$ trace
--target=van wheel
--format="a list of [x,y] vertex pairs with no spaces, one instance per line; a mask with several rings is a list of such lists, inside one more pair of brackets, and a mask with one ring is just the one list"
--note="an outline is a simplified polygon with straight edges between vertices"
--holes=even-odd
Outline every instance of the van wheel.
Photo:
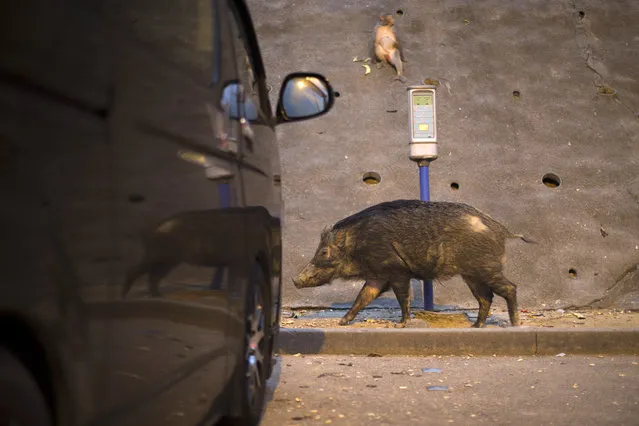
[[25,366],[7,350],[0,348],[0,396],[0,425],[36,426],[51,426],[52,422],[50,410],[38,384]]
[[270,322],[271,310],[267,283],[261,268],[257,264],[253,269],[245,297],[245,311],[244,340],[242,356],[235,375],[232,395],[236,398],[232,405],[240,408],[237,412],[238,417],[226,418],[220,423],[224,425],[247,426],[254,426],[259,424],[262,416],[266,391],[266,383],[271,366],[273,345],[270,330]]

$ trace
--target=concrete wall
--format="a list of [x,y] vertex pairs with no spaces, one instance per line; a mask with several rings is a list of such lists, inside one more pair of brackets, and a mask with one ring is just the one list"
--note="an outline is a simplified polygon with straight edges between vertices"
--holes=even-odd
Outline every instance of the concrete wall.
[[[620,299],[627,308],[639,305],[639,139],[639,3],[632,0],[601,1],[401,1],[285,0],[264,2],[249,0],[274,98],[286,73],[299,70],[319,71],[328,77],[340,95],[332,112],[320,119],[279,127],[285,206],[284,256],[285,306],[326,306],[352,302],[362,283],[339,283],[321,288],[296,290],[290,279],[313,256],[321,228],[365,207],[385,200],[419,197],[417,166],[408,159],[407,85],[392,81],[392,70],[387,67],[365,76],[361,63],[352,62],[354,56],[366,57],[370,33],[380,13],[403,10],[403,16],[395,15],[404,41],[408,84],[418,84],[426,78],[438,79],[438,127],[441,156],[431,166],[431,199],[466,202],[488,212],[515,232],[525,233],[541,243],[536,246],[509,241],[506,275],[519,285],[520,304],[524,307],[562,307],[595,303],[615,306]],[[462,281],[457,278],[435,286],[435,304],[476,307],[476,302]],[[541,178],[549,172],[559,176],[562,185],[553,189],[544,185]],[[370,170],[382,175],[379,185],[365,185],[361,176]]]

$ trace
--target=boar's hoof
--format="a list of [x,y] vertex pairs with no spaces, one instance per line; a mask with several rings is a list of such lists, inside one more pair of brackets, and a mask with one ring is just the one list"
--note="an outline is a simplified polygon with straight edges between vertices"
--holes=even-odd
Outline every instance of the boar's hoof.
[[341,320],[340,318],[339,325],[343,326],[349,324],[351,320],[347,318],[342,318]]

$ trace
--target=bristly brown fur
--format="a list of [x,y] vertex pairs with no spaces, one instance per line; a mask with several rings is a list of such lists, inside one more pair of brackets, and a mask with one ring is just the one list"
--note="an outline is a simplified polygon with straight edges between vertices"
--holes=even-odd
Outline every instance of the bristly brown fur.
[[314,258],[293,281],[298,288],[320,286],[339,278],[347,280],[361,279],[365,281],[364,288],[350,310],[341,323],[345,324],[354,319],[355,315],[378,295],[390,289],[394,291],[402,309],[402,324],[408,320],[410,308],[408,301],[411,278],[426,280],[446,279],[458,275],[462,277],[479,303],[479,315],[473,327],[482,327],[485,322],[495,293],[506,300],[512,325],[519,325],[517,305],[516,285],[503,276],[505,245],[506,238],[519,238],[527,242],[533,241],[519,234],[513,234],[503,225],[488,215],[467,204],[448,202],[426,202],[418,200],[395,200],[374,205],[334,223],[328,236],[323,235]]

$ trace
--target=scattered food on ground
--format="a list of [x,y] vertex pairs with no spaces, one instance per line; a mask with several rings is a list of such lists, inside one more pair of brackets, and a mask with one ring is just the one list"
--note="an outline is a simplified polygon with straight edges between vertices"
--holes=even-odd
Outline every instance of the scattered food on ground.
[[[612,309],[581,309],[577,310],[561,309],[537,310],[523,307],[520,311],[521,325],[531,327],[562,328],[632,328],[639,327],[639,312],[626,310]],[[347,311],[342,309],[317,309],[285,310],[282,314],[281,327],[289,328],[394,328],[401,317],[400,309],[391,308],[374,308],[363,310],[353,322],[346,326],[339,326],[338,322]],[[438,311],[434,312],[412,309],[412,317],[407,324],[407,328],[468,328],[476,318],[476,310]],[[507,319],[508,315],[505,310],[492,310],[486,328],[493,328],[508,325]]]

